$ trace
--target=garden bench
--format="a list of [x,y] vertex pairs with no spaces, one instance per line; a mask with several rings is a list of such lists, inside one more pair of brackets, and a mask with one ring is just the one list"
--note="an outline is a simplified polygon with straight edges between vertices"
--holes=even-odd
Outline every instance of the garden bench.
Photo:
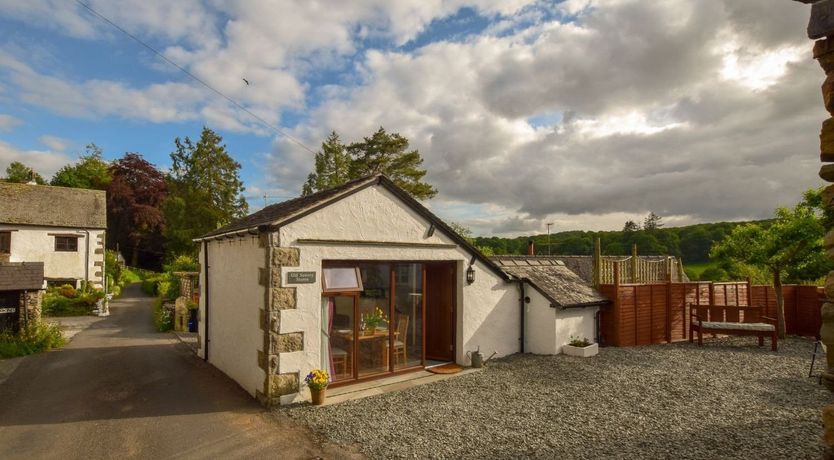
[[759,346],[763,346],[765,337],[771,337],[771,351],[777,351],[777,335],[776,320],[763,315],[763,307],[757,306],[698,305],[692,304],[690,311],[690,328],[689,341],[693,342],[693,336],[697,332],[699,346],[703,346],[703,333],[721,334],[743,336],[758,336]]

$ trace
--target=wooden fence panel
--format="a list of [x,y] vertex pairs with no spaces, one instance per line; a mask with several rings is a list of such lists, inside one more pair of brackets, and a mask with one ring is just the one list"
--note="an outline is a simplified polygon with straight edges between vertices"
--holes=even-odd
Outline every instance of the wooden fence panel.
[[[625,346],[655,344],[688,339],[691,305],[708,305],[765,306],[765,315],[776,317],[776,296],[771,286],[750,286],[746,283],[735,282],[729,283],[692,282],[681,283],[627,284],[617,286],[609,284],[601,285],[599,291],[612,300],[612,304],[601,312],[601,333],[604,345]],[[822,290],[815,286],[784,285],[783,290],[785,302],[786,326],[788,334],[810,336],[817,335],[821,322],[820,313]],[[747,321],[742,314],[730,310],[729,317],[724,317],[724,309],[715,309],[716,320]]]

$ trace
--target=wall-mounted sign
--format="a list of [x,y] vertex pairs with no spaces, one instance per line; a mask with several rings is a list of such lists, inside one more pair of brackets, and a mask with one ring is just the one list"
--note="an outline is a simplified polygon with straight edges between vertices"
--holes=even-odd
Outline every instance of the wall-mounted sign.
[[316,272],[312,271],[306,272],[287,272],[287,284],[310,284],[316,282]]
[[17,310],[17,308],[0,308],[0,314],[6,314],[15,313]]

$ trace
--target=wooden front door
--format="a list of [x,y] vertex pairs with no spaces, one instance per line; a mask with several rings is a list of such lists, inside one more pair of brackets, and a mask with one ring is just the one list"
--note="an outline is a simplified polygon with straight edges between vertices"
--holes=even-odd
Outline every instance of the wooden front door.
[[454,361],[455,321],[456,280],[454,263],[443,263],[441,264],[427,264],[426,269],[426,358],[431,360]]

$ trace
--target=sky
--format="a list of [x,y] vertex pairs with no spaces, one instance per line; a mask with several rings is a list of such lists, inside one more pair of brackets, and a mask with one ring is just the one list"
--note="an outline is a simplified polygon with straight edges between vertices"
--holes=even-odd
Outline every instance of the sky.
[[811,56],[812,42],[805,36],[808,6],[784,0],[566,0],[561,2],[516,0],[314,1],[83,0],[90,7],[286,135],[269,128],[74,2],[67,0],[0,0],[0,170],[19,160],[48,177],[64,164],[73,163],[91,141],[101,147],[109,160],[134,151],[165,170],[176,137],[197,137],[205,125],[222,135],[230,153],[239,161],[251,209],[295,197],[313,166],[313,155],[295,140],[315,151],[333,129],[348,143],[369,135],[381,126],[407,137],[423,156],[428,180],[440,193],[426,204],[445,220],[461,223],[480,235],[516,235],[550,231],[621,229],[625,221],[656,212],[668,226],[769,217],[775,207],[797,203],[803,190],[820,186],[818,130],[825,117],[819,87],[825,75]]

